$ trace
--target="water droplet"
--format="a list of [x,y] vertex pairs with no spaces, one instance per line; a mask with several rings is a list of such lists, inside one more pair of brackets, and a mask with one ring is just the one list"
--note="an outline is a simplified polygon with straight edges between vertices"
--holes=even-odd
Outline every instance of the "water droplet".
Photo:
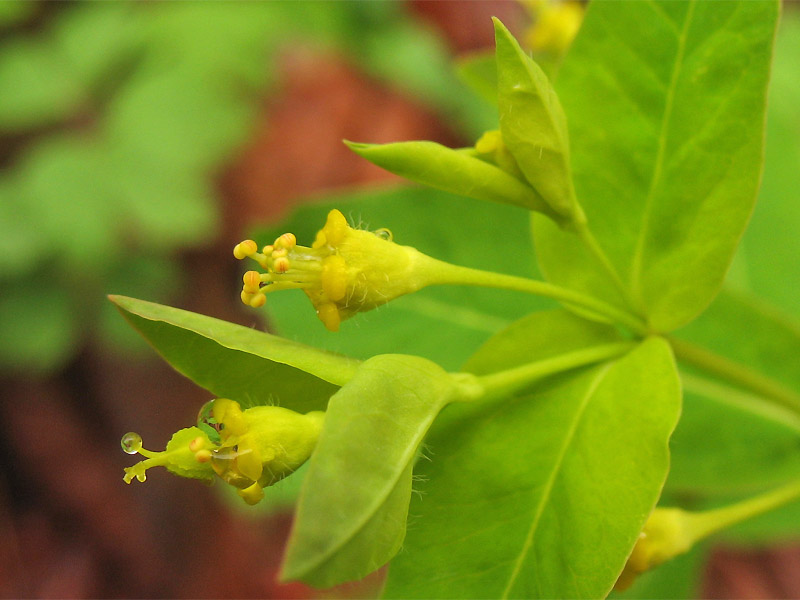
[[121,438],[121,446],[124,452],[128,454],[136,454],[142,447],[142,438],[138,433],[132,432],[128,432]]
[[393,241],[393,234],[389,229],[385,228],[381,228],[373,232],[377,237],[386,241]]
[[212,415],[212,411],[215,400],[211,400],[202,405],[197,417],[197,425],[199,426],[203,424],[210,425],[213,423],[216,423]]

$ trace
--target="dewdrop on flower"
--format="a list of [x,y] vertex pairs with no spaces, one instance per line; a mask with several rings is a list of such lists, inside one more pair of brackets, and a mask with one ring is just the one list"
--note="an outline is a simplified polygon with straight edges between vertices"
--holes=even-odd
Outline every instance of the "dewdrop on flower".
[[351,228],[341,212],[335,209],[329,212],[325,225],[317,234],[311,247],[299,246],[293,233],[285,233],[259,252],[255,240],[246,240],[236,245],[232,254],[238,259],[251,258],[266,272],[248,271],[244,274],[241,298],[244,303],[255,308],[265,304],[268,293],[285,289],[299,288],[303,290],[312,302],[318,317],[329,331],[338,331],[341,322],[359,312],[367,311],[384,304],[397,297],[415,291],[429,284],[438,282],[443,264],[410,247],[395,244],[389,231],[383,228],[373,232]]
[[176,475],[212,481],[216,477],[236,488],[237,494],[249,504],[255,504],[263,498],[263,488],[270,486],[294,472],[310,457],[319,436],[325,414],[318,411],[302,414],[276,406],[258,406],[242,410],[238,402],[221,398],[205,403],[198,416],[198,426],[179,430],[173,436],[164,452],[153,452],[143,449],[141,437],[133,432],[124,435],[120,444],[126,453],[143,455],[147,459],[125,469],[124,482],[129,483],[135,478],[142,482],[146,480],[146,470],[155,466],[163,466]]

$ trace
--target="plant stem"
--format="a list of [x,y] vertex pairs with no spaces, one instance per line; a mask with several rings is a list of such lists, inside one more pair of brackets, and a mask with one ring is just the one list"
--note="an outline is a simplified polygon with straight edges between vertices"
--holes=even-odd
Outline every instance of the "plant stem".
[[520,291],[554,299],[580,307],[603,318],[627,327],[635,333],[642,336],[646,335],[650,332],[643,320],[636,316],[602,301],[575,291],[542,281],[454,265],[442,262],[443,268],[437,271],[437,279],[432,283],[441,284],[459,284]]
[[796,481],[752,498],[727,506],[700,512],[686,514],[690,518],[689,529],[694,543],[712,534],[751,518],[755,517],[794,501],[800,500],[800,481]]
[[687,364],[698,368],[717,377],[790,409],[796,414],[800,414],[800,395],[772,379],[757,372],[746,366],[716,354],[706,349],[685,341],[669,336],[668,338],[677,358]]
[[596,346],[529,363],[503,371],[478,377],[477,380],[483,390],[483,398],[500,396],[509,394],[523,388],[544,377],[579,367],[585,366],[621,356],[635,347],[636,342],[620,342],[611,344]]

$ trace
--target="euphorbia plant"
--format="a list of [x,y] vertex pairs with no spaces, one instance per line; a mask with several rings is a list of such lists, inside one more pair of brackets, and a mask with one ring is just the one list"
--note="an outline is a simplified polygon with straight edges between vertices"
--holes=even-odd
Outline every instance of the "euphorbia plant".
[[[430,286],[469,286],[516,292],[523,307],[528,294],[561,302],[562,308],[533,311],[489,338],[458,371],[448,371],[427,358],[405,354],[378,354],[361,361],[207,317],[128,298],[112,297],[127,318],[174,367],[219,398],[201,410],[197,426],[177,432],[163,454],[142,450],[139,436],[127,433],[123,446],[148,458],[127,470],[126,482],[159,464],[182,476],[226,481],[249,503],[258,503],[267,488],[309,461],[281,576],[325,587],[362,577],[392,560],[384,593],[388,597],[602,597],[723,528],[799,499],[797,456],[777,475],[753,482],[751,498],[679,505],[661,495],[670,470],[669,440],[681,415],[682,386],[702,396],[728,393],[758,417],[782,423],[796,442],[800,426],[800,394],[787,382],[671,333],[699,317],[716,296],[754,205],[761,170],[766,93],[778,4],[772,1],[595,3],[558,75],[558,91],[500,22],[496,22],[496,71],[481,84],[496,89],[500,127],[483,135],[472,148],[450,149],[428,141],[375,145],[347,142],[356,153],[389,170],[439,190],[516,207],[518,219],[530,211],[536,256],[547,281],[512,274],[526,247],[473,265],[454,264],[426,249],[401,245],[386,228],[372,231],[351,226],[341,211],[332,209],[314,239],[301,240],[294,234],[236,244],[233,254],[260,267],[243,274],[242,302],[260,309],[277,290],[302,289],[327,331],[344,330],[363,313]],[[488,248],[505,234],[486,222],[484,238],[469,241],[477,248]],[[412,503],[414,526],[407,534],[406,525],[414,484],[424,493]],[[447,336],[448,318],[430,336]],[[800,348],[800,337],[789,340],[786,347]]]

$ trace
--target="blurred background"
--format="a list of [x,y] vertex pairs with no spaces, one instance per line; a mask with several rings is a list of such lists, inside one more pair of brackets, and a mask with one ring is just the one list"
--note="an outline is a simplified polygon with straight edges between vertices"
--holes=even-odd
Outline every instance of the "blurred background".
[[[249,326],[271,327],[239,302],[241,267],[230,251],[256,225],[276,223],[296,204],[339,190],[392,183],[392,177],[346,150],[341,138],[372,142],[427,138],[452,146],[471,145],[482,131],[496,127],[494,110],[469,94],[450,66],[457,56],[494,47],[490,16],[498,16],[524,40],[536,25],[537,11],[520,3],[476,0],[445,2],[92,3],[0,1],[0,412],[4,421],[0,447],[0,597],[278,597],[285,598],[370,596],[381,577],[322,594],[298,584],[280,586],[274,582],[290,520],[292,487],[278,488],[265,505],[253,510],[222,490],[154,471],[145,485],[122,483],[122,469],[134,461],[119,449],[119,438],[128,430],[140,432],[148,448],[161,449],[173,431],[192,423],[209,394],[171,370],[118,315],[104,295],[122,294],[177,306]],[[768,161],[764,195],[781,198],[800,167],[800,28],[796,8],[787,6],[770,112]],[[787,548],[716,550],[696,591],[706,597],[800,597],[800,550]],[[785,219],[800,223],[796,188],[793,203],[770,201],[756,214],[755,235],[797,238]],[[800,316],[797,294],[774,277],[762,284],[771,300]],[[797,255],[775,256],[771,268],[788,277],[797,274]],[[733,284],[755,276],[734,267]]]

